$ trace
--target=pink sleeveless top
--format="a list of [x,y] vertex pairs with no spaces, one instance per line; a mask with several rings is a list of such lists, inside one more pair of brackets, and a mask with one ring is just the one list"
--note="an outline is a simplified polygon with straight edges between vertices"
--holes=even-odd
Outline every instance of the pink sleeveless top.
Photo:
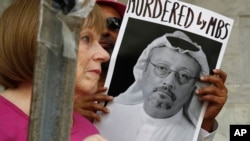
[[[16,106],[12,103],[0,95],[0,141],[27,141],[28,133],[28,129],[29,119],[28,115],[27,115]],[[81,141],[85,138],[90,135],[97,134],[99,134],[98,130],[96,129],[94,125],[85,118],[75,111],[73,114],[73,126],[71,130],[71,141]]]

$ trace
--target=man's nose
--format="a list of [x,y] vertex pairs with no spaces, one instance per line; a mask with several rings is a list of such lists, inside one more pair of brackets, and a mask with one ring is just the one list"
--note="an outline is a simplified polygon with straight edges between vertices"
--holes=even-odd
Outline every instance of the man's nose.
[[109,36],[109,30],[106,26],[105,29],[104,29],[102,34],[101,35],[102,38],[104,38],[108,36]]
[[162,81],[163,85],[167,87],[168,88],[173,89],[171,90],[175,89],[175,85],[177,80],[176,81],[175,72],[172,71],[170,72],[169,73],[166,77],[162,78]]

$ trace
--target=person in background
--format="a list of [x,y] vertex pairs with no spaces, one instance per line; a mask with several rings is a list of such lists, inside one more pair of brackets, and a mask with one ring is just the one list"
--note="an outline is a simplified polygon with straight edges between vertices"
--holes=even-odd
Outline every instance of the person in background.
[[[111,55],[112,55],[113,50],[118,36],[119,30],[120,29],[123,17],[126,7],[123,3],[121,3],[116,0],[96,0],[97,4],[101,7],[103,16],[106,20],[106,27],[104,31],[101,35],[100,43],[105,50]],[[109,61],[102,64],[102,69],[103,67],[104,72],[99,82],[99,86],[103,86],[105,81],[109,64]]]
[[[122,20],[126,7],[126,5],[115,0],[97,0],[96,3],[100,6],[102,11],[101,13],[104,17],[106,21],[106,26],[102,34],[99,42],[106,51],[111,54],[115,45],[121,24]],[[106,78],[109,62],[109,61],[102,64],[102,72],[101,77],[99,83],[99,87],[95,95],[83,95],[77,99],[75,101],[74,106],[75,110],[82,114],[82,115],[86,117],[91,121],[96,120],[100,121],[100,116],[95,112],[97,111],[101,111],[107,113],[110,111],[107,108],[100,104],[98,103],[105,101],[110,101],[114,98],[103,93],[108,89],[104,87],[104,83]]]
[[[12,4],[5,10],[0,18],[0,85],[4,86],[5,90],[0,93],[0,141],[27,141],[30,110],[34,71],[36,52],[38,45],[37,38],[39,22],[39,18],[40,0],[14,0]],[[100,8],[96,5],[95,5],[87,18],[82,20],[82,25],[80,33],[76,73],[76,79],[75,98],[85,93],[91,95],[96,91],[101,72],[101,63],[108,61],[110,56],[102,47],[99,43],[100,35],[104,27],[104,20],[100,13]],[[84,141],[90,141],[94,139],[98,139],[102,141],[106,139],[101,138],[98,131],[91,122],[74,110],[72,117],[73,122],[72,126],[71,141],[81,141],[88,137],[90,137]]]
[[111,0],[97,0],[97,4],[101,7],[103,16],[106,20],[106,27],[104,31],[101,35],[100,43],[103,47],[106,51],[107,50],[111,55],[114,48],[117,38],[122,21],[124,13],[126,8],[125,5],[117,1]]
[[[218,124],[216,120],[216,117],[219,113],[223,107],[227,99],[227,89],[224,83],[226,82],[227,74],[223,70],[219,69],[214,69],[212,75],[204,76],[201,77],[201,81],[209,82],[213,85],[196,90],[196,94],[201,101],[205,101],[209,102],[204,117],[201,130],[200,129],[199,140],[197,141],[201,141],[205,139],[212,140],[214,138]],[[75,104],[74,108],[78,110],[83,115],[87,117],[92,121],[95,120],[99,121],[101,120],[100,116],[95,111],[101,111],[107,113],[110,111],[107,108],[97,102],[97,101],[101,102],[105,100],[110,101],[114,98],[110,97],[105,97],[105,91],[108,89],[103,86],[106,76],[105,72],[101,78],[99,82],[99,87],[95,95],[87,96],[82,96],[82,99],[75,100]],[[122,19],[124,12],[125,14],[126,5],[116,0],[96,0],[97,4],[100,5],[103,10],[102,13],[104,16],[107,15],[106,19],[109,17],[117,17]],[[101,38],[103,40],[104,37],[108,37],[107,34],[111,39],[111,37],[116,40],[120,29],[117,28],[118,33],[113,31],[108,28],[109,24],[107,21],[106,25],[106,29]],[[109,43],[106,47],[107,48],[108,46],[112,48],[114,47],[114,43],[110,42]],[[101,45],[105,48],[104,44],[108,44],[100,41]],[[105,10],[105,7],[108,7],[114,10]],[[121,27],[117,23],[118,27]],[[111,48],[106,50],[112,50]]]

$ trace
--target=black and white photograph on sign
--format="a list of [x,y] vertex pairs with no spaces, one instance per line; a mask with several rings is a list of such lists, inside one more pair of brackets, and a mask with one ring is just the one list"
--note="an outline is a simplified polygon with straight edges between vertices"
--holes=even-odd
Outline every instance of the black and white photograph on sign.
[[[107,107],[110,109],[111,113],[102,116],[102,121],[96,125],[102,134],[111,141],[121,141],[125,140],[136,141],[154,141],[191,140],[194,136],[196,127],[202,108],[202,103],[198,101],[194,93],[195,88],[205,85],[199,81],[199,76],[208,75],[215,66],[221,49],[221,43],[201,36],[174,28],[130,18],[128,21],[124,35],[122,40],[109,87],[108,94],[112,94],[116,97],[113,102],[108,103]],[[145,29],[151,29],[150,32]]]
[[109,109],[108,113],[97,112],[101,117],[101,121],[95,121],[94,124],[99,130],[101,135],[109,141],[199,141],[204,140],[203,135],[207,133],[201,129],[203,119],[208,103],[200,101],[196,92],[202,88],[212,87],[213,83],[205,83],[201,80],[201,76],[213,75],[213,70],[220,68],[225,49],[231,30],[233,24],[233,20],[213,12],[184,2],[173,0],[161,0],[146,4],[141,1],[128,0],[127,6],[117,40],[111,57],[106,80],[105,85],[108,89],[106,93],[115,97],[113,100],[104,104]]
[[[109,95],[116,96],[125,91],[134,81],[133,68],[138,58],[142,52],[147,46],[150,42],[159,37],[167,33],[172,33],[178,29],[176,29],[168,26],[156,24],[154,23],[142,21],[137,19],[129,18],[123,38],[121,42],[119,51],[116,62],[114,65],[114,70],[112,74],[112,79],[109,88]],[[188,36],[192,38],[197,44],[201,46],[208,59],[207,59],[210,71],[215,68],[221,48],[222,44],[219,42],[197,35],[187,32],[183,32]],[[174,42],[177,43],[179,42]]]

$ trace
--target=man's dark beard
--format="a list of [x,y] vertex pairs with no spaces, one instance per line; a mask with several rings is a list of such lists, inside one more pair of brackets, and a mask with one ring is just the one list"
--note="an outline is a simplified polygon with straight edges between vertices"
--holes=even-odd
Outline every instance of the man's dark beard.
[[174,100],[175,102],[176,98],[175,94],[171,91],[169,87],[165,86],[161,86],[163,87],[158,87],[153,90],[153,92],[161,91],[162,92],[170,97],[173,102]]

